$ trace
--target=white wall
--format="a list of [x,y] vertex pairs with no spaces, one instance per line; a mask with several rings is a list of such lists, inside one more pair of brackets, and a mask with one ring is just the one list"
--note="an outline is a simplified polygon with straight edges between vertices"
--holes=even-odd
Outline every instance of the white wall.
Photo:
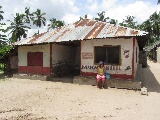
[[[121,74],[132,75],[132,63],[133,47],[133,38],[128,39],[118,38],[117,39],[113,38],[109,38],[105,39],[100,39],[86,40],[85,42],[85,40],[81,42],[81,68],[83,64],[83,66],[96,66],[98,65],[94,64],[94,46],[112,45],[120,45],[121,47],[121,65],[112,66],[112,70],[108,70],[107,72],[111,74]],[[93,53],[93,59],[82,59],[82,53]],[[97,73],[96,69],[81,69],[82,72],[88,72]],[[124,52],[125,50],[129,50],[129,57],[127,58],[125,58]],[[126,70],[127,67],[130,67],[131,69]],[[106,65],[104,66],[109,66],[109,67],[112,65]],[[117,68],[118,66],[118,70]],[[119,68],[120,66],[120,70]]]
[[[136,39],[135,40],[134,54],[134,76],[135,74],[138,66],[139,60],[139,47]],[[137,49],[137,63],[136,60],[136,47]]]
[[68,46],[55,44],[52,44],[52,65],[53,67],[58,65],[58,63],[65,64],[69,64],[75,66],[73,65],[80,64],[80,48],[79,46],[77,47]]
[[30,52],[43,52],[43,67],[50,67],[50,45],[48,44],[44,45],[40,45],[26,46],[19,46],[18,49],[18,66],[27,66],[27,53]]

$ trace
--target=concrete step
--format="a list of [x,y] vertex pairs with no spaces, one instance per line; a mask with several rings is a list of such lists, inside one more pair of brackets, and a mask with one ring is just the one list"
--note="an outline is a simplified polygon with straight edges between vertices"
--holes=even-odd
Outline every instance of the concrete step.
[[48,77],[49,76],[42,75],[38,75],[24,74],[13,74],[13,78],[26,79],[37,80],[41,80],[46,81]]
[[[120,88],[129,89],[133,89],[140,90],[141,88],[141,82],[132,80],[121,79],[111,78],[112,79],[107,79],[105,83],[105,86],[113,88]],[[75,76],[73,80],[74,85],[75,84],[84,85],[96,85],[96,78],[92,76]]]

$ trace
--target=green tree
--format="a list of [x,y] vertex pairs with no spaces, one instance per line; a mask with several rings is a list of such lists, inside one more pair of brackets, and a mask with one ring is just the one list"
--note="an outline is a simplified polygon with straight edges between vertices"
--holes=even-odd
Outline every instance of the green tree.
[[160,15],[158,14],[156,13],[158,12],[154,12],[150,17],[149,20],[151,21],[152,31],[154,32],[152,32],[155,39],[158,40],[159,40],[160,30]]
[[85,19],[89,18],[88,17],[87,13],[84,17],[81,17],[80,15],[80,20]]
[[31,19],[32,16],[33,18],[33,13],[30,13],[30,8],[27,8],[26,6],[25,11],[25,15],[24,13],[25,18],[25,22],[28,23],[30,23]]
[[[2,15],[4,12],[0,10],[0,21],[3,20],[3,15]],[[0,6],[0,9],[2,9],[2,6]]]
[[24,18],[26,16],[23,14],[16,13],[16,16],[15,16],[13,21],[9,20],[8,20],[10,23],[10,25],[11,26],[7,27],[6,32],[10,32],[9,31],[11,32],[8,34],[12,34],[11,37],[12,40],[9,42],[15,42],[21,40],[22,37],[25,38],[27,37],[27,33],[26,33],[30,27],[26,25],[26,22]]
[[136,23],[138,23],[134,21],[135,17],[133,16],[128,15],[128,16],[125,17],[127,18],[123,19],[123,22],[118,24],[125,27],[135,28],[133,29],[137,28],[137,27]]
[[4,23],[0,23],[0,47],[1,46],[5,44],[6,44],[7,40],[6,38],[7,36],[3,34],[1,34],[1,32],[4,33],[5,30],[3,28],[4,25],[7,25]]
[[56,20],[56,18],[52,18],[51,20],[50,18],[50,23],[48,25],[48,30],[53,29],[59,27],[64,26],[64,21]]
[[37,26],[37,27],[41,27],[43,23],[44,27],[46,24],[46,18],[42,16],[46,15],[46,13],[41,13],[41,10],[40,9],[36,9],[38,10],[32,14],[34,15],[32,18],[33,24]]
[[112,24],[117,25],[118,21],[114,19],[110,19],[109,23]]
[[137,29],[143,30],[147,32],[148,32],[148,39],[149,37],[147,44],[148,45],[154,41],[154,39],[152,37],[152,25],[150,20],[149,19],[145,21],[137,27],[139,28]]
[[109,18],[110,17],[105,18],[105,12],[103,11],[96,14],[98,15],[97,19],[96,17],[95,20],[104,22],[108,22]]
[[155,42],[160,40],[160,17],[158,13],[156,12],[154,12],[150,17],[139,26],[139,29],[146,31],[149,33],[148,36],[148,42],[147,46],[149,46],[153,44]]
[[11,48],[12,47],[8,45],[4,45],[0,47],[0,58],[6,54]]
[[[2,15],[4,12],[0,10],[0,42],[0,47],[5,44],[6,44],[6,39],[7,41],[6,36],[7,35],[1,34],[1,33],[5,33],[4,32],[3,26],[7,24],[3,23],[1,23],[1,22],[3,19],[3,15]],[[0,9],[2,9],[2,6],[0,6]]]

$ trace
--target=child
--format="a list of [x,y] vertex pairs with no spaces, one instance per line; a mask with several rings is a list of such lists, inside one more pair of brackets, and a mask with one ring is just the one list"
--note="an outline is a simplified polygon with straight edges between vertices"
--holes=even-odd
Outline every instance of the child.
[[96,75],[97,81],[96,80],[97,86],[97,88],[99,88],[98,84],[100,81],[101,79],[102,81],[102,88],[104,88],[105,78],[105,70],[106,72],[104,65],[105,64],[101,61],[100,60],[99,65],[97,68],[97,77]]

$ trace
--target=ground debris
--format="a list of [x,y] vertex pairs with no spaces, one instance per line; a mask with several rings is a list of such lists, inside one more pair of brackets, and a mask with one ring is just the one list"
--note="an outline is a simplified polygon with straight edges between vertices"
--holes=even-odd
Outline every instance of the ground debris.
[[24,111],[26,109],[14,108],[10,110],[4,110],[0,111],[0,113],[3,113],[16,111]]

